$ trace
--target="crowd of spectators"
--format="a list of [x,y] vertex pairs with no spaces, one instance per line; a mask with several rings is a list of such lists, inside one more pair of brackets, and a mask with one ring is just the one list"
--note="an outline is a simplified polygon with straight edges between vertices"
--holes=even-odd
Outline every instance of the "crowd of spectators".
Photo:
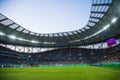
[[11,50],[4,47],[0,46],[0,66],[3,67],[3,66],[8,67],[12,67],[16,65],[24,65],[31,66],[48,65],[65,64],[91,64],[95,63],[110,62],[120,62],[120,45],[119,45],[105,49],[93,49],[77,48],[64,48],[52,50],[44,52],[36,53],[32,53],[26,54],[28,53],[22,53],[14,51]]

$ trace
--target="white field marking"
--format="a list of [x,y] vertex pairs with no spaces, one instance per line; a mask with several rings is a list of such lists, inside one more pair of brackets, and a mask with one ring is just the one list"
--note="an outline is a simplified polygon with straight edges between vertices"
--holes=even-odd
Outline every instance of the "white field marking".
[[99,69],[106,71],[115,72],[120,73],[120,71],[119,71],[108,69],[97,67],[90,67],[92,68],[96,69],[94,68]]

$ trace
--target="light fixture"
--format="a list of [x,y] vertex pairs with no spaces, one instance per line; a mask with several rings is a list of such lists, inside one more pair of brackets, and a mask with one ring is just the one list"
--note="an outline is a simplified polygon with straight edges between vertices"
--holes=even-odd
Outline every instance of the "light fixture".
[[33,40],[30,42],[35,43],[40,43],[37,41]]
[[110,24],[106,25],[103,29],[104,30],[108,29],[110,26]]
[[31,41],[24,39],[24,41],[31,42]]
[[7,36],[12,39],[16,39],[16,36],[12,35],[11,36]]
[[24,41],[24,39],[20,38],[16,38],[19,40]]
[[6,35],[2,32],[0,32],[0,35],[3,35],[1,36]]
[[118,20],[117,19],[116,17],[112,19],[112,23],[114,23]]

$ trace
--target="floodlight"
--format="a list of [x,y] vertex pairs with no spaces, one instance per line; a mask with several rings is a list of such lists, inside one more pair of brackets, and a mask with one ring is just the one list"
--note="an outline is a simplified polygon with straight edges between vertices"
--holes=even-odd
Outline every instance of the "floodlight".
[[6,35],[2,32],[0,32],[0,35],[3,35],[1,36]]
[[24,39],[24,41],[31,42],[28,40]]
[[19,40],[24,41],[24,39],[20,38],[16,38]]
[[110,24],[106,25],[103,29],[104,30],[108,29],[110,26]]
[[37,41],[33,40],[30,42],[35,43],[40,43]]
[[16,36],[12,35],[7,37],[10,37],[12,39],[16,39]]
[[112,23],[114,23],[118,20],[117,19],[116,17],[112,19]]

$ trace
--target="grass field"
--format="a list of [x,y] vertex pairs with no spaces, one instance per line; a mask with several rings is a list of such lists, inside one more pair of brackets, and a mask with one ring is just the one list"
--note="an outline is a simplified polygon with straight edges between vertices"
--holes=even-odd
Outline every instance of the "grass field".
[[43,67],[39,67],[23,68],[0,68],[0,80],[120,80],[120,69],[119,67],[115,68],[111,67],[103,67],[87,66],[50,66],[52,67],[45,66],[41,66]]

